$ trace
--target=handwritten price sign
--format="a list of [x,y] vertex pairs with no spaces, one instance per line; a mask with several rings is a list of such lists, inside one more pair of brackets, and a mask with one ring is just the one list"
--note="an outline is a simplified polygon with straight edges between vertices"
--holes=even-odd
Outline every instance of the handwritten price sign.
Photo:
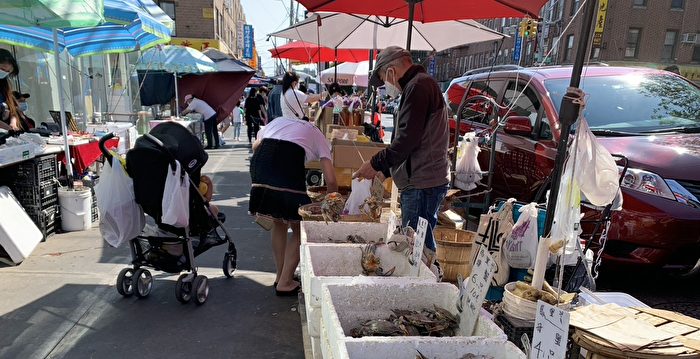
[[391,213],[388,220],[387,235],[385,241],[386,244],[389,241],[399,225],[398,219],[395,213],[391,211]]
[[414,272],[416,276],[420,275],[420,265],[422,260],[422,256],[424,247],[426,234],[428,229],[428,223],[426,219],[419,217],[413,245],[413,251],[411,255],[411,262],[414,268]]
[[495,261],[485,246],[478,246],[479,250],[474,263],[470,276],[463,284],[464,288],[459,289],[464,293],[465,304],[462,306],[468,314],[467,316],[468,320],[464,327],[469,333],[473,333],[474,328],[479,314],[480,309],[484,301],[492,279],[497,267]]
[[569,326],[569,313],[562,309],[553,306],[542,301],[538,302],[533,339],[529,359],[564,359],[566,354]]

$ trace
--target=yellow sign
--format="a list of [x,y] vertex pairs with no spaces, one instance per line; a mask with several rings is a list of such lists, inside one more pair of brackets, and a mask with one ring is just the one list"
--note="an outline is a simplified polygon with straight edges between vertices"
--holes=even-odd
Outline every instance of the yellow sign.
[[255,70],[257,70],[258,66],[258,56],[257,49],[255,48],[253,48],[253,56],[251,60],[250,61],[250,67],[254,69]]
[[213,39],[188,38],[187,38],[173,37],[171,40],[170,44],[175,45],[179,45],[193,48],[197,50],[202,51],[207,48],[211,48],[220,49],[220,45],[219,40]]
[[202,18],[207,19],[214,19],[214,15],[213,8],[202,8]]
[[593,46],[602,46],[602,36],[604,29],[605,23],[608,4],[608,0],[599,0],[599,6],[598,11],[596,16],[595,31],[593,42]]

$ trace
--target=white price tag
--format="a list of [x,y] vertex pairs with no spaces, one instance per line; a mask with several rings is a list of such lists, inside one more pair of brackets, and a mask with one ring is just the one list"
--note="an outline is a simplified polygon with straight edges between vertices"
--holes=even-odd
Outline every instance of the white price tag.
[[569,326],[569,312],[546,303],[542,301],[538,301],[533,339],[529,359],[564,359],[566,354]]
[[388,220],[387,235],[385,239],[385,243],[389,242],[389,241],[394,233],[398,226],[400,226],[400,223],[398,223],[398,219],[395,213],[392,211],[390,215]]
[[411,259],[415,270],[416,276],[420,275],[420,265],[422,261],[422,257],[425,241],[426,234],[428,229],[428,221],[421,217],[419,217],[417,227],[414,238],[413,253],[412,251]]
[[492,279],[496,269],[496,265],[495,261],[489,253],[485,246],[478,246],[479,249],[470,275],[468,279],[464,281],[464,288],[459,290],[465,293],[464,297],[465,303],[462,309],[467,312],[467,322],[463,324],[468,333],[473,333],[474,328],[482,305],[484,301]]

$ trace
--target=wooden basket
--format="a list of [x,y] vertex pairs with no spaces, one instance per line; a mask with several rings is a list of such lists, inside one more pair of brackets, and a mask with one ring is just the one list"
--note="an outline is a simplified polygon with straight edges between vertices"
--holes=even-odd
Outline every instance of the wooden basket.
[[437,245],[436,255],[444,274],[443,281],[456,282],[459,274],[466,279],[471,271],[472,250],[475,236],[474,232],[459,230],[454,228],[438,226],[434,230],[434,237]]
[[[301,216],[303,221],[325,221],[321,213],[321,203],[320,202],[316,203],[313,203],[301,206],[298,211],[299,215]],[[358,215],[341,215],[340,222],[379,222],[379,219],[374,219],[364,214]]]
[[[327,186],[312,186],[307,188],[307,193],[313,202],[320,202],[324,199],[327,192]],[[345,198],[349,196],[351,188],[349,187],[342,186],[338,188],[338,192]]]

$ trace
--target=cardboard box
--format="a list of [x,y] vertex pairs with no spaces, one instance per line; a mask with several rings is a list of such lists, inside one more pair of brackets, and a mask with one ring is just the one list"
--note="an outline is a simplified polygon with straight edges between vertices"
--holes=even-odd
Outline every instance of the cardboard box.
[[387,147],[387,145],[373,142],[357,142],[334,139],[332,142],[332,154],[334,167],[339,168],[344,168],[359,169],[364,162],[368,161],[377,153]]

